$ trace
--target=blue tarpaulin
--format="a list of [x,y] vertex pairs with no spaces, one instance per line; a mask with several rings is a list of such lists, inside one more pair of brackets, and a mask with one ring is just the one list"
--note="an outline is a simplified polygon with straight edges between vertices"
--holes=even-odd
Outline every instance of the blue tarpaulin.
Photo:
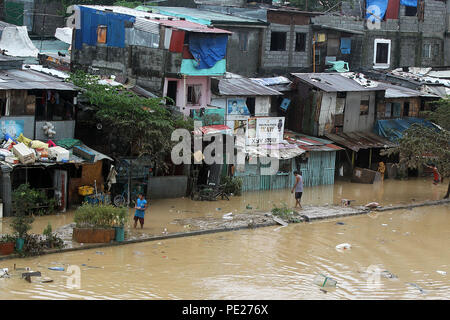
[[366,1],[367,5],[366,10],[367,10],[366,14],[366,18],[370,20],[371,21],[381,21],[383,18],[386,12],[388,3],[388,0],[368,0]]
[[400,3],[401,5],[406,6],[413,7],[417,7],[417,0],[401,0]]
[[111,12],[105,12],[81,6],[80,5],[81,25],[81,29],[76,30],[75,41],[75,49],[81,49],[83,43],[88,45],[95,46],[97,43],[97,26],[102,25],[107,26],[106,41],[106,45],[112,47],[119,47],[123,48],[125,45],[125,28],[124,21],[135,22],[135,17],[123,14]]
[[384,137],[391,141],[395,142],[403,136],[403,132],[409,128],[412,125],[416,123],[421,125],[439,130],[433,123],[429,121],[424,119],[411,117],[406,118],[392,119],[381,120],[377,120],[374,127],[374,130],[377,135]]
[[341,38],[341,44],[340,49],[342,54],[350,54],[351,52],[351,38]]
[[226,53],[227,39],[228,41],[227,35],[220,35],[212,36],[211,34],[207,35],[199,34],[191,34],[189,37],[189,49],[191,53],[197,62],[196,69],[206,69],[211,68],[220,60],[225,58]]

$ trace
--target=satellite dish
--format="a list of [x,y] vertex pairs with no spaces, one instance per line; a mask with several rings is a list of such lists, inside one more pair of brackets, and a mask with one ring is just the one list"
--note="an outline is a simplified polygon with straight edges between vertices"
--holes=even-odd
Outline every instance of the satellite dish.
[[102,128],[102,124],[101,123],[97,123],[96,128],[99,130],[103,129]]

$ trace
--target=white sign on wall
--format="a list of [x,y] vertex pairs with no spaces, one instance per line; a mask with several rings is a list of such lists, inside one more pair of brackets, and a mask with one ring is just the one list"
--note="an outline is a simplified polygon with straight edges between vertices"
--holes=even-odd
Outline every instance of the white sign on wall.
[[283,140],[284,128],[284,117],[259,117],[255,118],[249,118],[247,124],[247,145],[270,144],[275,144],[279,143]]

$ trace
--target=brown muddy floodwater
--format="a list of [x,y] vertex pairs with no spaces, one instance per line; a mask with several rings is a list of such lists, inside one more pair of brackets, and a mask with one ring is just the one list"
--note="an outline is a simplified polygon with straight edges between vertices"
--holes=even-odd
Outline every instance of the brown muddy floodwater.
[[[52,283],[29,283],[21,278],[21,271],[12,271],[11,278],[0,278],[0,299],[450,299],[450,204],[437,206],[420,207],[409,210],[390,211],[318,222],[293,224],[283,228],[269,227],[134,244],[49,255],[32,258],[0,261],[0,268],[27,267],[53,279]],[[445,186],[434,187],[429,180],[418,179],[413,181],[384,181],[384,194],[377,193],[375,186],[345,183],[329,187],[306,188],[305,204],[339,203],[341,198],[356,199],[358,205],[370,201],[377,201],[384,205],[418,201],[440,199],[445,191]],[[273,202],[292,200],[288,191],[248,194],[244,197],[235,197],[233,201],[198,202],[182,199],[155,201],[148,214],[148,229],[158,233],[167,221],[169,231],[176,226],[170,224],[171,219],[193,215],[222,214],[236,209],[242,211],[247,204],[264,209],[270,209]],[[319,272],[337,281],[337,286],[324,292],[313,282]],[[80,270],[79,278],[64,271],[52,271],[47,268],[56,266]],[[351,244],[351,249],[340,252],[334,247],[342,242]],[[69,216],[59,215],[61,225],[71,223]],[[44,228],[49,217],[38,220]],[[71,288],[74,283],[80,287]],[[166,212],[165,218],[159,216]],[[151,226],[158,222],[160,226]]]

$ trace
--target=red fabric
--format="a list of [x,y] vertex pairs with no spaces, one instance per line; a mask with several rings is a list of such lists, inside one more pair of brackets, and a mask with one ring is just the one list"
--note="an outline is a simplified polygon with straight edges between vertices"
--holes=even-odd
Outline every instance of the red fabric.
[[49,147],[55,147],[56,145],[52,140],[48,140],[47,144],[48,144]]
[[439,180],[439,174],[437,169],[435,168],[433,168],[433,170],[434,180],[437,181]]
[[172,30],[171,40],[170,42],[169,51],[172,52],[176,52],[180,53],[183,52],[184,40],[185,35],[185,31],[179,30]]
[[189,52],[189,47],[188,45],[184,45],[183,48],[182,58],[185,59],[194,59],[194,58],[190,51]]
[[385,19],[398,19],[398,15],[400,3],[400,0],[389,0],[386,12]]

